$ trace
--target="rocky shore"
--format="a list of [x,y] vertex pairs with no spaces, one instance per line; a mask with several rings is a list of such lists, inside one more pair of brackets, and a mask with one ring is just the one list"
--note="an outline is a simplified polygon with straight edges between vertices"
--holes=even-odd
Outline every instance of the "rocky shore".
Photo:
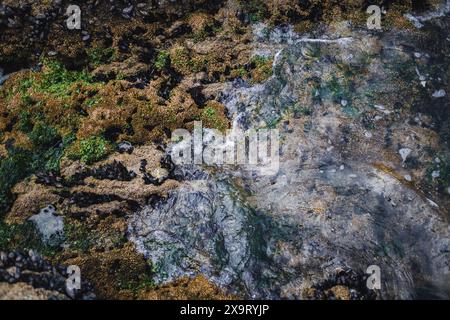
[[[223,299],[246,298],[273,299],[380,299],[449,298],[450,233],[450,194],[449,15],[449,1],[373,1],[384,8],[381,30],[367,30],[367,1],[242,1],[238,0],[130,1],[81,1],[81,30],[69,30],[66,25],[68,1],[1,1],[0,8],[0,299]],[[172,135],[175,129],[192,130],[197,120],[210,129],[279,129],[281,141],[280,167],[276,175],[266,176],[234,167],[178,166],[171,160]],[[66,270],[71,264],[81,267],[82,289],[71,295],[65,288]],[[382,267],[382,290],[372,291],[366,287],[368,265]]]

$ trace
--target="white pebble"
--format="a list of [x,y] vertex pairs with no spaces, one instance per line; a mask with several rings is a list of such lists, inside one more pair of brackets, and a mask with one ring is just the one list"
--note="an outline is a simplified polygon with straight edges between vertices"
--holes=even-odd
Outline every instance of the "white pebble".
[[431,175],[433,179],[439,178],[440,176],[440,171],[438,170],[434,171],[433,171]]
[[441,90],[435,91],[432,96],[432,97],[437,98],[441,98],[446,96],[446,91],[442,89]]

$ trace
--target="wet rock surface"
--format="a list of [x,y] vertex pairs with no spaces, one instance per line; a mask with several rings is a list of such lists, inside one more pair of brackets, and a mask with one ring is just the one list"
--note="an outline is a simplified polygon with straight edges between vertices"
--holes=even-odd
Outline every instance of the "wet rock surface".
[[[426,141],[432,145],[440,143],[436,131],[417,124],[405,124],[404,119],[411,110],[397,107],[408,103],[403,87],[411,86],[411,79],[390,71],[390,64],[399,59],[413,64],[414,53],[398,53],[389,46],[401,36],[395,32],[386,34],[382,39],[363,32],[350,31],[344,23],[315,37],[323,40],[309,39],[296,34],[289,28],[274,31],[260,39],[261,26],[255,28],[256,42],[255,51],[274,55],[274,75],[261,85],[250,86],[238,82],[224,90],[223,102],[236,129],[262,128],[274,123],[276,127],[287,126],[282,135],[280,166],[276,176],[266,176],[255,172],[215,170],[195,178],[199,168],[185,167],[181,170],[189,182],[169,194],[168,198],[137,212],[131,220],[129,232],[138,249],[151,259],[157,268],[156,279],[162,283],[184,275],[206,274],[212,281],[250,298],[300,299],[308,288],[316,288],[340,269],[350,269],[361,275],[372,265],[378,265],[382,271],[382,289],[375,293],[366,291],[362,276],[353,285],[331,281],[318,295],[322,297],[383,298],[387,299],[444,298],[449,296],[449,255],[448,198],[425,187],[427,178],[422,169],[433,159],[423,151],[422,144],[410,144],[408,131],[413,130],[418,141]],[[446,83],[442,78],[423,90],[425,97],[412,105],[428,104],[431,115],[440,105],[432,105],[433,87]],[[411,184],[397,172],[413,172],[417,183]],[[411,45],[422,46],[421,42],[403,35]],[[341,72],[346,73],[344,83],[340,83]],[[367,60],[361,59],[375,53],[379,55]],[[386,140],[387,135],[395,140],[395,144]],[[420,63],[411,70],[423,68]],[[429,53],[440,57],[441,52]]]
[[[367,30],[365,1],[305,1],[298,3],[271,1],[156,1],[150,3],[85,1],[80,5],[83,15],[82,30],[65,30],[67,1],[4,1],[0,6],[0,249],[13,257],[0,266],[0,298],[68,298],[62,290],[63,268],[56,265],[77,265],[90,283],[80,298],[92,298],[91,291],[100,299],[221,299],[233,297],[287,299],[320,299],[449,298],[449,226],[450,189],[448,34],[449,1],[374,1],[384,6],[383,31]],[[277,129],[280,134],[280,163],[275,175],[247,166],[175,166],[171,159],[173,130],[181,128],[190,129],[201,119],[208,140],[213,129]],[[366,267],[377,264],[381,270],[382,290],[368,290]],[[13,250],[41,249],[49,262],[34,264],[32,257]],[[53,211],[40,211],[51,204]]]

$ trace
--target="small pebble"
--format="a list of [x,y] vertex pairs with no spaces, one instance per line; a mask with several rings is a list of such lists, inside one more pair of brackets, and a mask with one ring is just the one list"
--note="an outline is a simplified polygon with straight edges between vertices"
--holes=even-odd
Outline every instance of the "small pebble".
[[446,91],[442,89],[441,90],[435,91],[432,96],[434,98],[441,98],[446,96]]
[[440,171],[438,170],[436,170],[432,172],[431,177],[432,175],[433,180],[440,177]]

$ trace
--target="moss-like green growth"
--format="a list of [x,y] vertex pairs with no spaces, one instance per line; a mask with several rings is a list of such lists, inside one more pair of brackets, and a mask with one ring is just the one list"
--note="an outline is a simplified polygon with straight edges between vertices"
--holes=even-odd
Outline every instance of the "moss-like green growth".
[[84,104],[89,108],[91,108],[97,104],[101,101],[101,97],[97,95],[94,96],[85,100]]
[[211,107],[209,107],[204,110],[204,115],[209,118],[211,118],[215,117],[216,113],[216,111]]
[[55,146],[61,139],[56,129],[52,127],[41,121],[39,121],[34,124],[33,130],[29,133],[29,137],[35,148],[40,149],[50,148]]
[[442,164],[440,174],[440,183],[442,187],[450,187],[450,157],[447,157],[444,163]]
[[300,105],[300,104],[297,103],[293,106],[292,111],[293,111],[295,115],[299,115],[308,116],[312,115],[312,111],[311,109]]
[[276,116],[267,121],[267,128],[270,129],[275,129],[283,118],[282,116]]
[[37,122],[30,131],[31,125],[24,123],[24,129],[28,131],[28,134],[33,144],[33,148],[30,150],[14,147],[8,148],[8,155],[4,158],[0,160],[0,214],[6,211],[14,200],[11,189],[14,185],[35,172],[53,172],[58,173],[60,169],[60,161],[65,149],[71,144],[74,139],[71,135],[61,138],[55,129],[42,122]]
[[268,9],[265,1],[259,0],[243,0],[245,1],[240,1],[240,4],[243,10],[243,11],[247,13],[251,22],[257,22],[262,21],[267,18],[268,18],[269,14],[269,10]]
[[0,221],[0,251],[29,250],[31,249],[36,251],[47,257],[53,257],[61,250],[56,247],[49,246],[43,243],[39,234],[31,222],[26,222],[22,224],[13,224],[9,225]]
[[269,57],[259,56],[261,55],[256,55],[251,58],[250,62],[250,66],[252,70],[251,73],[252,78],[251,81],[253,83],[259,83],[264,81],[271,77],[273,74],[273,59]]
[[311,59],[319,59],[322,53],[322,47],[318,44],[313,43],[309,45],[308,45],[304,51],[305,52],[303,52],[305,56]]
[[25,133],[29,133],[33,130],[34,126],[33,122],[36,115],[33,115],[30,111],[26,110],[24,110],[20,112],[19,116],[18,125],[18,129],[23,132]]
[[212,128],[222,131],[226,130],[228,127],[228,122],[224,114],[224,108],[221,104],[214,101],[210,101],[206,106],[203,111],[201,115],[201,119],[205,127]]
[[67,96],[70,95],[72,85],[77,82],[86,83],[92,82],[92,79],[89,74],[85,71],[75,71],[67,70],[63,65],[58,62],[54,61],[46,61],[44,70],[41,81],[40,80],[36,87],[36,90],[41,92],[53,94],[59,97]]
[[333,101],[333,102],[337,103],[341,103],[342,100],[348,100],[350,96],[350,93],[348,88],[343,81],[339,79],[335,76],[333,76],[331,80],[326,83],[324,88],[323,88],[326,94],[330,94]]
[[183,74],[189,74],[191,71],[192,62],[190,57],[189,52],[186,48],[182,47],[176,49],[172,52],[170,57],[171,63],[175,70]]
[[156,286],[153,278],[152,275],[148,274],[141,274],[136,278],[127,278],[125,277],[119,278],[118,283],[118,287],[122,290],[128,290],[132,291],[135,296],[141,290],[151,289]]
[[165,68],[169,65],[170,61],[170,56],[169,52],[165,51],[161,51],[158,55],[155,61],[155,68],[159,71],[163,70]]
[[246,78],[248,76],[248,72],[244,67],[240,67],[232,71],[232,75],[233,77],[237,77]]
[[400,79],[408,83],[414,82],[417,78],[416,69],[415,70],[416,65],[414,59],[406,59],[402,57],[395,57],[392,63],[387,65],[386,68],[390,71],[391,77],[394,81]]
[[115,51],[113,48],[109,48],[95,47],[97,48],[90,49],[88,52],[89,60],[92,66],[95,67],[112,62],[115,58]]
[[[448,190],[446,189],[450,187],[450,154],[442,156],[438,157],[441,159],[440,163],[434,163],[428,167],[427,171],[429,180],[431,182],[438,186],[441,191],[445,192]],[[432,174],[435,170],[439,172],[439,177],[438,177],[434,179],[432,178]]]
[[193,34],[193,39],[194,43],[197,43],[202,41],[208,38],[209,37],[213,36],[217,33],[220,32],[221,28],[219,24],[215,21],[211,21],[211,22],[205,24],[204,27]]
[[178,72],[185,75],[190,74],[193,72],[198,72],[207,70],[208,64],[208,58],[200,56],[192,57],[188,49],[183,47],[179,47],[172,51],[170,57],[171,66]]
[[85,253],[92,247],[93,242],[91,238],[91,233],[86,227],[86,226],[81,223],[74,221],[65,221],[64,228],[64,232],[66,236],[66,242],[71,250],[79,251]]
[[68,154],[69,158],[78,160],[78,159],[87,164],[91,164],[103,159],[109,154],[110,149],[108,143],[106,139],[100,136],[92,136],[90,137],[79,141],[68,150]]
[[22,179],[29,175],[32,171],[31,163],[33,162],[33,157],[31,152],[26,150],[14,148],[8,151],[8,155],[5,159],[0,159],[0,214],[6,212],[13,201],[13,196],[11,192],[11,188]]

